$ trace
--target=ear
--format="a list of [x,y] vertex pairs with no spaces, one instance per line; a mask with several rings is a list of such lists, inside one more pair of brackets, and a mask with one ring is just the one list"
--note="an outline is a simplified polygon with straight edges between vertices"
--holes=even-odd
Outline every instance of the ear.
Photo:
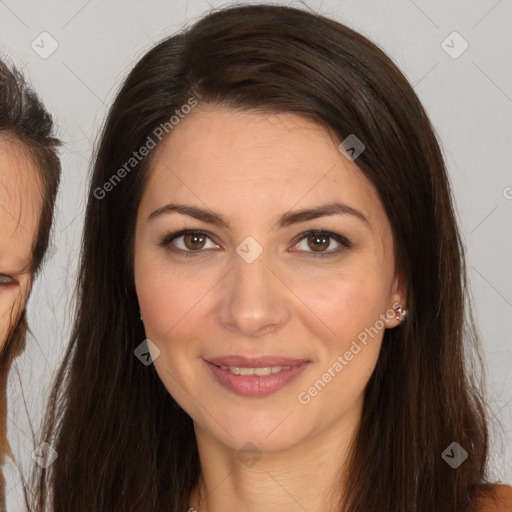
[[[407,306],[406,302],[407,292],[405,281],[401,272],[396,272],[391,287],[388,306],[385,314],[386,318],[385,323],[387,328],[393,328],[401,324],[405,317],[405,313]],[[401,309],[404,313],[400,313],[400,305]]]

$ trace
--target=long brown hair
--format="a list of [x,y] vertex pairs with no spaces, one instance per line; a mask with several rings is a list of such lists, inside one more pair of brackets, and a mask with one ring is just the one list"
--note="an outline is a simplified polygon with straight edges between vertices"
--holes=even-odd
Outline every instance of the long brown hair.
[[[34,178],[39,183],[42,199],[42,207],[32,249],[30,264],[30,272],[32,281],[40,269],[49,242],[55,203],[60,177],[61,168],[57,150],[60,142],[54,135],[53,119],[39,98],[15,67],[10,68],[0,59],[0,138],[20,147],[37,168]],[[11,322],[5,343],[0,353],[0,441],[4,440],[6,429],[6,398],[5,394],[8,371],[15,357],[23,351],[27,333],[29,329],[24,305],[15,304],[11,316]],[[3,477],[0,470],[0,508],[3,501]],[[0,446],[0,469],[2,464],[5,447]]]
[[[259,5],[238,6],[211,13],[185,31],[160,42],[139,61],[125,81],[110,110],[97,151],[87,207],[79,279],[79,305],[71,339],[52,394],[43,438],[60,454],[53,464],[40,472],[36,498],[37,509],[57,512],[108,511],[187,511],[189,493],[197,481],[200,469],[192,421],[167,392],[153,367],[142,366],[132,353],[145,337],[139,317],[133,274],[133,243],[136,214],[152,152],[129,172],[119,173],[134,154],[191,96],[200,104],[212,104],[234,109],[295,113],[321,123],[341,141],[353,133],[367,146],[356,162],[379,192],[393,230],[397,266],[406,281],[408,318],[401,328],[386,330],[378,363],[365,391],[364,415],[351,451],[348,473],[349,479],[338,508],[350,512],[468,511],[477,490],[484,485],[489,436],[479,386],[464,366],[471,359],[480,362],[477,336],[466,299],[466,278],[462,248],[443,159],[432,126],[412,88],[393,62],[372,42],[338,22],[295,8]],[[454,440],[470,454],[461,466],[453,470],[440,455]]]

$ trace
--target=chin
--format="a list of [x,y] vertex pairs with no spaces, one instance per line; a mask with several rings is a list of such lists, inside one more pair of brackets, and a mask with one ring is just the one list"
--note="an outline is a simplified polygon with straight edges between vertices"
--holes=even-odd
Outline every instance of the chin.
[[279,413],[269,414],[255,413],[251,415],[248,411],[242,420],[238,413],[230,415],[220,412],[218,416],[224,420],[218,423],[208,418],[202,417],[197,420],[193,418],[196,432],[200,437],[212,438],[227,448],[237,452],[245,449],[251,451],[273,453],[284,451],[294,447],[302,442],[308,437],[309,431],[308,427],[303,421],[300,426],[296,424],[297,418],[292,419],[294,415],[291,410],[280,409]]

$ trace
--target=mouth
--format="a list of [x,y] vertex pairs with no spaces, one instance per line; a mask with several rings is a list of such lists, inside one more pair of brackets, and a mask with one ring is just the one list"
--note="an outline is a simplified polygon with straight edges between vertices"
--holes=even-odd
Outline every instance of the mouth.
[[303,359],[294,359],[271,356],[267,357],[249,358],[238,356],[227,356],[204,360],[217,382],[227,389],[239,395],[258,397],[266,396],[275,392],[290,384],[293,380],[309,366],[310,361]]
[[241,375],[245,376],[250,375],[265,376],[273,374],[278,373],[284,370],[289,370],[298,366],[299,365],[289,366],[282,366],[254,367],[247,367],[227,366],[223,365],[219,366],[215,365],[219,368],[223,370],[227,370],[236,375]]
[[247,357],[235,355],[230,356],[225,356],[209,358],[205,360],[218,366],[250,368],[254,368],[275,367],[279,366],[283,367],[288,366],[296,366],[305,362],[310,362],[306,359],[290,358],[279,356],[269,356]]

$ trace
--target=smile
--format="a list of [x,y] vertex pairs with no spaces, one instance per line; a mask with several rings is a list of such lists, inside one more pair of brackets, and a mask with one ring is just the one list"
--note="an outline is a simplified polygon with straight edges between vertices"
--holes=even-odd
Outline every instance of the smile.
[[237,366],[217,364],[204,360],[211,374],[216,382],[229,391],[238,395],[250,397],[263,397],[274,393],[284,388],[289,385],[305,370],[309,367],[310,362],[304,360],[287,365],[251,366]]
[[289,366],[277,366],[265,367],[247,368],[241,367],[220,365],[221,370],[227,370],[237,375],[250,375],[265,376],[281,372],[283,370],[289,370],[298,366],[299,365]]

